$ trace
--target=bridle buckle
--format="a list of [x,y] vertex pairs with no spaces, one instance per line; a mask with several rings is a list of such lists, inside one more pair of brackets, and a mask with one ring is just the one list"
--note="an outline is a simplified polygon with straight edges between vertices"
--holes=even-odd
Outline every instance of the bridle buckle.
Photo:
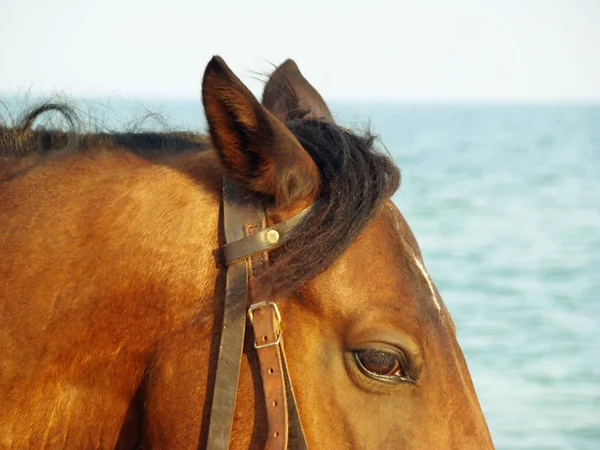
[[264,344],[257,344],[255,340],[254,345],[255,349],[265,348],[277,345],[280,343],[282,335],[282,331],[280,326],[281,322],[281,316],[278,308],[276,303],[272,302],[263,301],[251,305],[248,310],[248,317],[252,325],[254,325],[254,311],[271,307],[275,315],[277,323],[277,335],[276,339],[272,342]]

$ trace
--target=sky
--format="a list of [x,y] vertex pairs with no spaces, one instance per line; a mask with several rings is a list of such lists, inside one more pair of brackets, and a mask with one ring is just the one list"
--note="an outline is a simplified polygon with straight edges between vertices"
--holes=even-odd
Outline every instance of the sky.
[[287,1],[179,0],[0,0],[0,93],[64,94],[83,97],[120,96],[159,99],[199,99],[202,73],[211,56],[218,53],[255,93],[261,92],[261,76],[289,57],[295,60],[304,74],[328,100],[470,102],[600,102],[600,0],[400,0],[388,1],[318,0]]

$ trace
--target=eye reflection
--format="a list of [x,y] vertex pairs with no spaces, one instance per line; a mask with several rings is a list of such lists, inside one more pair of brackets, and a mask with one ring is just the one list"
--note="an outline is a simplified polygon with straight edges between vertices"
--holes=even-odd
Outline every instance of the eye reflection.
[[368,349],[355,352],[356,357],[363,368],[369,372],[377,375],[386,376],[393,376],[402,374],[399,358],[394,353],[390,352],[372,349]]
[[415,383],[418,375],[411,368],[409,362],[400,349],[397,351],[373,348],[359,349],[352,352],[355,361],[360,370],[368,376],[376,380],[391,383],[409,382]]

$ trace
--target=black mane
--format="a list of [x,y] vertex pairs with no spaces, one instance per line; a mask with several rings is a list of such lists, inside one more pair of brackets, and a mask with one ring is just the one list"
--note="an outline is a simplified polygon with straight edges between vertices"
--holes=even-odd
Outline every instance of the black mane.
[[400,172],[390,156],[375,147],[375,137],[369,133],[361,135],[331,123],[317,120],[295,119],[286,124],[315,161],[320,171],[322,183],[320,207],[309,216],[283,250],[276,251],[272,268],[264,276],[264,288],[272,295],[290,293],[331,265],[364,228],[383,203],[389,199],[400,185]]
[[[70,148],[75,148],[80,150],[91,149],[102,146],[110,148],[114,147],[125,149],[142,156],[150,156],[168,153],[172,154],[193,149],[198,150],[199,145],[205,147],[208,142],[205,137],[196,133],[186,132],[81,132],[82,125],[75,110],[66,104],[58,103],[45,103],[31,109],[12,127],[0,126],[0,157],[17,158],[39,153],[43,154]],[[66,131],[41,127],[33,129],[33,123],[46,113],[60,114],[69,126],[70,131]]]

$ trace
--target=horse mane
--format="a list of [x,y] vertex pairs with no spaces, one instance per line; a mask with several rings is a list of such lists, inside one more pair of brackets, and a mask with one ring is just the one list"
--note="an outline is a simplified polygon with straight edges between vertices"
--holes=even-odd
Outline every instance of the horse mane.
[[329,122],[313,119],[294,119],[285,123],[317,164],[321,177],[320,207],[315,209],[295,232],[283,249],[274,251],[273,264],[263,276],[261,286],[270,296],[294,292],[306,281],[314,277],[331,265],[361,232],[373,216],[398,188],[400,183],[400,171],[390,156],[375,146],[376,138],[369,132],[359,134]]
[[[268,297],[291,293],[331,265],[360,233],[383,203],[387,201],[400,186],[400,172],[390,156],[375,145],[376,137],[369,132],[357,133],[330,122],[313,119],[300,112],[285,124],[314,160],[320,172],[321,178],[320,204],[294,232],[285,246],[272,252],[272,264],[259,281],[261,291]],[[189,132],[133,132],[115,133],[107,132],[85,133],[43,129],[30,129],[33,122],[41,115],[48,112],[59,112],[74,129],[80,125],[74,110],[64,104],[44,104],[33,109],[14,127],[0,126],[0,182],[20,175],[24,170],[11,172],[6,166],[15,165],[15,161],[33,155],[43,156],[60,150],[91,151],[98,148],[116,148],[125,150],[150,159],[157,159],[187,151],[202,151],[210,147],[209,141],[205,136]],[[27,170],[43,159],[37,158]]]
[[[30,109],[14,126],[0,126],[0,157],[15,159],[33,154],[44,154],[67,149],[88,150],[100,147],[125,149],[139,155],[148,157],[170,155],[193,149],[196,150],[208,148],[208,140],[205,136],[191,132],[152,132],[148,131],[136,132],[113,132],[109,131],[87,132],[80,131],[83,127],[77,113],[73,107],[63,103],[44,103]],[[34,122],[47,113],[60,114],[69,125],[70,131],[43,127],[32,128]]]

